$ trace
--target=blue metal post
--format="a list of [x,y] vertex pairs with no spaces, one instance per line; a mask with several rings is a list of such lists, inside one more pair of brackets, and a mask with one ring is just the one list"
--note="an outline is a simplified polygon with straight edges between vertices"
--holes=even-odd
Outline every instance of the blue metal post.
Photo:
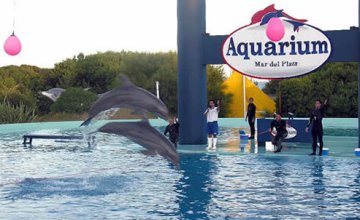
[[[360,60],[358,60],[358,146],[355,147],[360,148]],[[360,35],[360,0],[358,2],[358,27],[359,37]],[[359,52],[360,51],[360,47],[359,46],[356,48]],[[356,39],[359,41],[360,39]]]
[[178,45],[178,109],[179,119],[181,124],[180,129],[180,135],[179,144],[186,144],[195,145],[200,144],[206,144],[206,119],[203,114],[206,108],[207,99],[206,78],[206,66],[203,62],[203,50],[204,38],[206,30],[205,4],[205,0],[177,0],[177,5],[178,31],[177,35]]

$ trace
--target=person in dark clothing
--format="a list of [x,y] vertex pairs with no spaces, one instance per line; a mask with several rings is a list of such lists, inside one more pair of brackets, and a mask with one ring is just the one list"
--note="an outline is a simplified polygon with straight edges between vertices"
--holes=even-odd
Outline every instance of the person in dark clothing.
[[252,102],[255,100],[251,97],[249,100],[248,108],[245,120],[246,121],[247,119],[250,127],[250,131],[251,133],[249,139],[254,139],[255,131],[255,119],[256,109],[256,105]]
[[324,116],[325,108],[326,108],[327,100],[325,100],[323,106],[320,100],[316,100],[315,103],[315,109],[313,109],[310,113],[310,117],[309,122],[305,130],[306,133],[308,133],[309,126],[312,125],[311,129],[312,139],[312,153],[309,155],[316,155],[317,140],[318,138],[319,144],[319,156],[322,156],[323,146],[323,129],[322,120]]
[[[286,121],[281,119],[281,115],[278,113],[277,113],[274,120],[271,123],[269,131],[272,135],[272,144],[276,146],[276,148],[275,153],[280,152],[282,149],[282,141],[288,134],[287,130],[286,129]],[[276,128],[276,134],[274,131]]]
[[179,136],[179,127],[180,125],[176,118],[176,117],[172,118],[171,118],[168,120],[169,124],[167,125],[165,130],[164,133],[165,137],[169,132],[169,140],[174,144],[175,148],[177,148],[177,144]]

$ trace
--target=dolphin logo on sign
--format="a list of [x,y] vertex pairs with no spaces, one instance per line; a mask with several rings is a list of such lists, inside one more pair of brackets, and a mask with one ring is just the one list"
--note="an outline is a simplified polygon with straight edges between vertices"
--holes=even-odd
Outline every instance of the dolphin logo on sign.
[[[288,124],[286,124],[287,137],[286,135],[285,139],[291,139],[296,137],[297,135],[297,130],[293,127]],[[276,128],[274,128],[271,133],[272,136],[276,136],[277,132]]]
[[286,139],[291,139],[297,136],[297,130],[293,127],[287,124],[286,127],[286,129],[288,133],[287,137],[284,138]]
[[330,41],[324,33],[319,29],[304,22],[308,21],[304,19],[297,19],[289,15],[282,10],[276,10],[272,4],[266,8],[254,14],[250,24],[236,30],[227,37],[223,43],[222,50],[222,54],[225,61],[231,68],[246,75],[257,78],[272,79],[281,79],[295,77],[303,75],[313,71],[327,61],[331,53],[331,45]]

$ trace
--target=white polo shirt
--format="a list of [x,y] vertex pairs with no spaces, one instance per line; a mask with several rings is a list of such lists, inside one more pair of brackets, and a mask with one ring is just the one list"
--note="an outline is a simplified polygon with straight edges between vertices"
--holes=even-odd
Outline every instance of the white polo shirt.
[[209,111],[207,113],[207,122],[213,122],[218,120],[218,108],[216,107],[212,108],[213,109],[209,108],[205,111]]

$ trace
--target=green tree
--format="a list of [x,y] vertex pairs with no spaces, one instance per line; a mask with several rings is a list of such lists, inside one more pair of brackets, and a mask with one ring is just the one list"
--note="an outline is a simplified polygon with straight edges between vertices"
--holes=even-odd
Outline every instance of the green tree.
[[155,95],[156,91],[155,82],[158,81],[160,85],[159,88],[160,98],[169,109],[170,114],[177,115],[177,59],[175,53],[169,53],[167,54],[161,54],[162,60],[159,64],[159,67],[149,80],[150,84],[151,85],[147,86],[149,91],[153,92]]
[[221,100],[221,110],[219,116],[224,118],[227,114],[229,107],[230,104],[232,100],[232,95],[230,94],[225,94],[223,91],[225,87],[222,83],[226,80],[225,75],[223,67],[221,66],[208,65],[206,69],[207,77],[207,94],[208,100]]
[[85,56],[84,58],[78,60],[76,68],[76,75],[73,80],[76,82],[75,86],[86,88],[91,88],[93,92],[99,93],[103,93],[112,89],[116,85],[118,84],[119,80],[118,76],[119,74],[120,57],[113,52],[108,52],[103,54],[99,53],[98,54]]
[[83,113],[88,111],[92,103],[97,100],[97,96],[94,92],[86,91],[82,88],[77,88],[71,87],[64,91],[55,103],[51,106],[51,110],[54,112],[75,113]]
[[327,117],[357,117],[357,96],[358,92],[357,83],[357,64],[353,63],[331,63],[326,65],[325,65],[317,71],[304,77],[289,79],[278,81],[271,81],[265,85],[264,90],[276,95],[276,102],[278,110],[283,113],[294,112],[297,117],[307,117],[310,111],[314,106],[315,100],[319,99],[323,101],[328,98],[329,104],[326,113]]
[[[0,100],[5,100],[12,105],[20,105],[20,103],[27,107],[31,107],[36,106],[36,114],[48,114],[50,110],[58,112],[79,113],[88,110],[88,102],[82,102],[83,97],[89,98],[83,93],[84,88],[89,88],[89,91],[96,93],[103,93],[121,85],[119,74],[126,74],[134,84],[151,92],[156,95],[155,82],[159,80],[160,86],[160,98],[168,107],[172,114],[177,114],[177,54],[171,51],[164,53],[148,53],[124,51],[118,52],[107,51],[109,52],[86,55],[81,53],[74,57],[55,64],[54,68],[40,68],[28,65],[0,67]],[[222,107],[221,116],[226,115],[227,107],[231,100],[231,95],[224,95],[223,91],[224,72],[221,66],[215,66],[207,65],[207,77],[208,95],[209,99],[221,99],[222,103]],[[60,87],[66,89],[55,104],[39,93],[42,91],[47,90],[56,87]],[[74,91],[71,87],[77,87],[78,90]],[[82,107],[77,105],[82,103]]]
[[0,81],[2,82],[0,85],[0,100],[5,100],[11,105],[17,106],[21,104],[20,103],[26,106],[31,107],[35,107],[36,103],[36,101],[30,89],[26,86],[31,80],[22,79],[15,71],[13,75],[9,74],[8,69],[2,69],[2,71],[0,71]]
[[48,89],[59,87],[65,89],[76,85],[77,67],[78,60],[74,57],[73,59],[67,59],[64,61],[60,63],[55,64],[55,66],[44,78],[45,81]]

